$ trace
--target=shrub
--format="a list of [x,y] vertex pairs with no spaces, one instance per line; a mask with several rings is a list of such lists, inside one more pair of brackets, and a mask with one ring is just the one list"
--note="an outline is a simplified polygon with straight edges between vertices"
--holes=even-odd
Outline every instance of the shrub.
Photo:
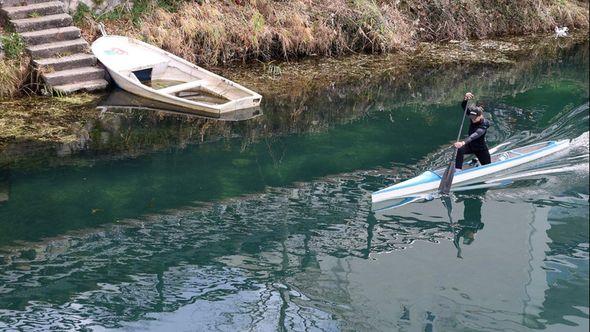
[[23,59],[6,59],[0,60],[0,98],[13,96],[17,93],[25,81],[29,72],[28,57],[24,57]]
[[17,59],[21,57],[24,52],[25,48],[24,42],[22,38],[19,34],[15,33],[9,33],[11,34],[4,35],[0,37],[6,57],[9,59]]
[[[98,21],[104,20],[111,33],[134,37],[163,48],[190,61],[206,65],[218,65],[238,60],[245,61],[256,59],[266,61],[281,58],[286,60],[311,55],[331,56],[359,52],[377,53],[410,50],[421,41],[438,41],[461,40],[469,38],[491,38],[504,35],[518,35],[534,33],[551,33],[555,25],[588,29],[588,5],[579,1],[561,0],[525,0],[517,1],[495,0],[484,1],[466,0],[335,0],[325,1],[289,0],[133,0],[133,6],[121,5],[109,12],[90,18]],[[85,36],[91,39],[98,33],[87,28]]]

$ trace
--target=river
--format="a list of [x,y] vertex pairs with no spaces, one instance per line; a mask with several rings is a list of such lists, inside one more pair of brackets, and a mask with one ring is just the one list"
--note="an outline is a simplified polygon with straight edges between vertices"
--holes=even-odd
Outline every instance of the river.
[[[474,65],[465,71],[456,66],[418,71],[411,87],[390,75],[373,77],[370,84],[349,83],[329,89],[267,100],[259,117],[226,125],[214,139],[197,144],[203,137],[189,129],[183,117],[158,115],[148,110],[106,114],[89,127],[79,151],[35,156],[30,163],[18,162],[0,171],[0,330],[91,330],[170,331],[241,330],[412,331],[523,330],[534,329],[587,331],[589,327],[588,98],[588,43],[548,58],[532,56],[524,67]],[[487,138],[491,146],[510,140],[512,147],[550,139],[574,139],[571,146],[551,166],[568,170],[514,183],[504,188],[454,193],[450,216],[440,200],[411,204],[382,213],[372,212],[370,193],[446,163],[446,152],[460,121],[460,95],[474,86],[477,98],[486,101],[486,113],[492,124]],[[296,102],[296,111],[284,111]]]

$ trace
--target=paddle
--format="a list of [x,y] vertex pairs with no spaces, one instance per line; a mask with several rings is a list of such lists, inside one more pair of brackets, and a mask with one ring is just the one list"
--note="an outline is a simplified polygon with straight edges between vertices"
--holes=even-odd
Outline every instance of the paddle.
[[[440,183],[439,188],[439,193],[443,195],[448,195],[451,187],[454,176],[455,170],[455,161],[458,148],[454,148],[452,157],[449,163],[448,167],[445,171]],[[461,135],[466,115],[467,102],[463,111],[463,115],[460,128],[459,127],[459,132],[457,136],[456,142],[459,142]]]
[[461,254],[462,251],[459,243],[460,239],[458,232],[456,229],[457,224],[454,223],[452,217],[452,203],[450,197],[447,195],[440,198],[442,202],[444,207],[446,208],[451,228],[453,232],[453,243],[457,250],[457,258],[463,258]]

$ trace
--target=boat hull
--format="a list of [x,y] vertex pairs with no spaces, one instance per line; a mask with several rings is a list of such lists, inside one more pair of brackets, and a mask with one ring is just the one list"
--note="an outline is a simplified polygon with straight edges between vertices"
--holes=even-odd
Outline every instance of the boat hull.
[[[529,153],[520,155],[516,157],[498,161],[490,164],[470,169],[456,173],[453,179],[451,190],[462,188],[475,184],[484,183],[488,177],[508,173],[514,171],[516,167],[535,161],[565,149],[569,146],[569,140],[547,142],[539,143],[528,147],[533,147],[539,144],[546,144],[547,146]],[[376,203],[406,197],[414,196],[429,193],[437,190],[439,186],[442,173],[440,169],[436,171],[428,171],[415,178],[397,184],[378,191],[372,194],[372,202]],[[518,149],[515,149],[510,151],[499,153],[494,156],[496,156],[509,153]]]
[[[195,110],[207,113],[214,116],[246,108],[256,107],[260,105],[262,96],[244,87],[221,76],[217,75],[163,50],[135,39],[121,36],[108,36],[97,39],[92,45],[92,52],[105,67],[109,73],[113,81],[122,89],[145,98],[190,110]],[[171,66],[184,77],[183,82],[188,83],[202,81],[202,88],[215,88],[218,93],[222,95],[226,91],[231,91],[235,97],[227,97],[227,102],[219,103],[211,103],[192,100],[180,97],[176,93],[164,92],[168,89],[157,89],[144,84],[136,77],[132,73],[143,70],[158,70],[158,67]]]

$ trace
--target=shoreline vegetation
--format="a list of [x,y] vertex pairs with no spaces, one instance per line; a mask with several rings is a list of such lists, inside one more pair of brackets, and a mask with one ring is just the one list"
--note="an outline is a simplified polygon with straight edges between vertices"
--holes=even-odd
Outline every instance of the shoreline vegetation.
[[[569,0],[530,0],[512,1],[498,0],[486,1],[464,0],[457,1],[397,0],[290,0],[286,1],[268,0],[128,0],[99,15],[81,2],[72,14],[76,25],[81,28],[85,38],[90,42],[98,38],[97,23],[104,22],[108,33],[130,36],[155,45],[202,66],[232,66],[238,63],[266,62],[274,60],[288,61],[313,56],[330,57],[363,53],[412,53],[421,42],[447,42],[455,40],[482,39],[550,32],[557,26],[567,26],[572,30],[589,30],[589,5],[587,1]],[[26,91],[23,77],[30,76],[26,58],[7,56],[5,60],[0,60],[0,97],[13,97]]]
[[219,65],[250,61],[291,60],[309,56],[335,56],[358,53],[383,53],[413,50],[419,42],[441,42],[457,40],[496,38],[501,36],[520,35],[553,31],[556,26],[568,26],[570,30],[588,29],[588,3],[575,0],[526,0],[514,1],[496,0],[486,1],[464,0],[457,1],[399,0],[292,0],[285,1],[269,0],[202,0],[188,2],[180,0],[134,0],[131,10],[126,4],[100,15],[94,14],[84,5],[78,7],[74,17],[89,41],[96,39],[98,32],[95,27],[97,22],[104,21],[109,34],[128,35],[155,45],[193,62],[203,65]]
[[[96,107],[106,95],[82,94],[58,97],[34,97],[0,101],[0,165],[23,168],[83,162],[75,156],[82,152],[101,158],[115,158],[135,156],[163,149],[180,148],[190,144],[243,137],[244,145],[291,133],[321,132],[336,124],[348,123],[363,116],[370,110],[391,109],[406,106],[421,109],[430,104],[448,105],[462,97],[467,85],[478,95],[485,96],[489,84],[506,85],[515,93],[521,93],[536,85],[547,73],[559,69],[563,55],[573,52],[576,58],[588,62],[587,34],[575,34],[567,38],[539,37],[514,37],[497,40],[488,40],[441,43],[421,43],[413,54],[356,55],[339,58],[311,58],[295,62],[276,63],[277,70],[264,63],[251,64],[229,68],[220,67],[215,70],[228,78],[250,86],[264,95],[263,116],[249,121],[235,123],[211,120],[193,116],[163,114],[159,112],[132,111],[119,115],[99,112]],[[471,80],[467,78],[484,74],[486,80]],[[493,99],[502,96],[486,96]],[[539,62],[545,64],[537,69]]]
[[[140,154],[153,149],[165,148],[169,140],[195,143],[232,136],[236,127],[252,127],[247,138],[270,137],[279,132],[318,130],[330,123],[341,123],[360,117],[374,102],[376,96],[368,96],[354,109],[341,109],[327,102],[318,103],[327,109],[309,109],[310,100],[323,94],[335,99],[358,93],[362,85],[388,85],[397,97],[395,104],[445,103],[464,92],[464,81],[457,75],[442,74],[444,82],[430,82],[428,92],[417,88],[429,73],[460,65],[466,73],[478,66],[489,66],[491,78],[508,71],[522,71],[534,59],[556,59],[563,50],[588,42],[588,3],[573,1],[488,1],[483,4],[472,0],[427,2],[415,0],[401,1],[356,0],[352,1],[268,1],[200,1],[188,3],[183,0],[135,0],[133,7],[119,7],[99,15],[80,5],[73,16],[89,42],[96,37],[95,22],[105,21],[108,33],[133,36],[169,50],[262,94],[269,109],[279,109],[291,115],[268,114],[247,124],[235,124],[184,116],[178,125],[185,130],[177,133],[167,129],[161,133],[162,137],[133,137],[141,142],[134,147],[131,138],[102,145],[99,114],[95,107],[104,94],[79,94],[71,96],[41,97],[26,93],[26,86],[34,84],[30,74],[29,59],[24,55],[22,45],[13,34],[0,29],[6,53],[19,54],[0,59],[0,88],[13,98],[0,97],[0,166],[12,164],[19,159],[46,154],[64,156],[88,150],[103,154],[115,153]],[[573,33],[566,38],[553,38],[553,25],[568,25]],[[333,30],[326,35],[319,34],[327,25]],[[485,90],[485,82],[472,88]],[[491,25],[491,15],[500,15]],[[10,80],[18,83],[10,89]],[[161,115],[149,115],[157,121]]]
[[25,49],[24,42],[18,33],[7,33],[0,28],[0,52],[2,53],[0,57],[0,97],[14,96],[18,94],[23,94],[26,90],[26,84],[30,71],[29,63],[30,59],[25,53]]

